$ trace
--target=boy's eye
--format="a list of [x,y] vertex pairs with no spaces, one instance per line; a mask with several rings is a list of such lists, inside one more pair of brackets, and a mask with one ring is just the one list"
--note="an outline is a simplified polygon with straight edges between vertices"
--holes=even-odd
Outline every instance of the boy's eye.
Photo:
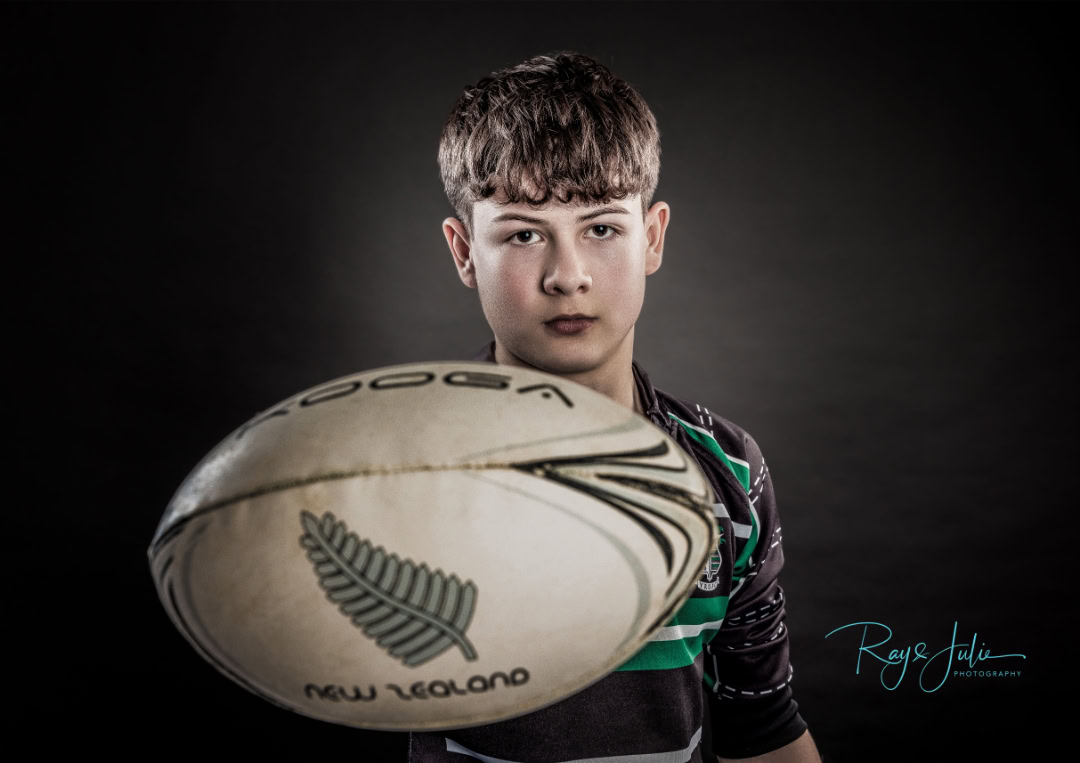
[[[611,239],[618,235],[613,227],[605,224],[592,225],[590,229],[599,234],[595,238],[604,239]],[[511,238],[514,242],[523,244],[530,243],[535,240],[536,232],[532,230],[522,230],[513,234]],[[525,236],[529,236],[526,240]]]

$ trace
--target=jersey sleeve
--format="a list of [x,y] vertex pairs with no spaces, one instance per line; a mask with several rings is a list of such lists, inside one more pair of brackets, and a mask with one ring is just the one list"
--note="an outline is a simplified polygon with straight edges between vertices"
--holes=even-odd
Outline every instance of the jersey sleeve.
[[712,639],[704,646],[706,695],[711,719],[714,751],[722,757],[748,757],[773,751],[797,739],[807,728],[789,687],[793,673],[790,661],[784,594],[778,578],[784,563],[781,530],[772,480],[760,450],[751,437],[745,434],[746,456],[749,472],[750,513],[731,511],[735,559],[732,588],[724,621]]

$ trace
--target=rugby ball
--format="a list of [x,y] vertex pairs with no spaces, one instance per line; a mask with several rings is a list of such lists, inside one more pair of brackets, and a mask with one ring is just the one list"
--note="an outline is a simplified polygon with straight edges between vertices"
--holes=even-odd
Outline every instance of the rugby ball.
[[327,382],[272,407],[236,429],[195,467],[171,500],[148,549],[151,572],[165,610],[182,635],[222,674],[278,706],[324,721],[390,731],[451,729],[494,722],[542,708],[585,688],[630,659],[687,599],[716,542],[711,487],[697,466],[668,435],[644,418],[592,389],[535,370],[473,362],[431,362],[381,368]]

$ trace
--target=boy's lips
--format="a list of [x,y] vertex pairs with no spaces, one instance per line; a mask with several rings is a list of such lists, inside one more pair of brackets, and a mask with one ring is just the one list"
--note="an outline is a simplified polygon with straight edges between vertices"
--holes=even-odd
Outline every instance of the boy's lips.
[[590,327],[596,319],[593,317],[579,313],[568,315],[566,314],[557,316],[545,322],[545,325],[554,331],[563,335],[571,335],[581,333]]
[[585,319],[594,320],[595,318],[582,313],[576,313],[572,314],[560,314],[544,322],[549,323],[561,320],[568,320]]

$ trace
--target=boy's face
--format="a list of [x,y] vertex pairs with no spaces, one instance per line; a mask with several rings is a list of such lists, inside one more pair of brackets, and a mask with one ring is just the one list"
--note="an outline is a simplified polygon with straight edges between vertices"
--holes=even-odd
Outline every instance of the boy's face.
[[[463,283],[478,290],[481,306],[497,341],[497,348],[533,367],[555,374],[581,374],[604,368],[612,359],[632,357],[633,329],[643,303],[646,276],[659,269],[670,209],[663,201],[654,204],[643,222],[639,195],[600,205],[570,206],[553,200],[539,210],[524,204],[500,205],[505,198],[501,193],[473,205],[473,236],[470,240],[459,220],[449,217],[442,226]],[[592,319],[584,323],[556,323],[556,317],[580,315]]]

